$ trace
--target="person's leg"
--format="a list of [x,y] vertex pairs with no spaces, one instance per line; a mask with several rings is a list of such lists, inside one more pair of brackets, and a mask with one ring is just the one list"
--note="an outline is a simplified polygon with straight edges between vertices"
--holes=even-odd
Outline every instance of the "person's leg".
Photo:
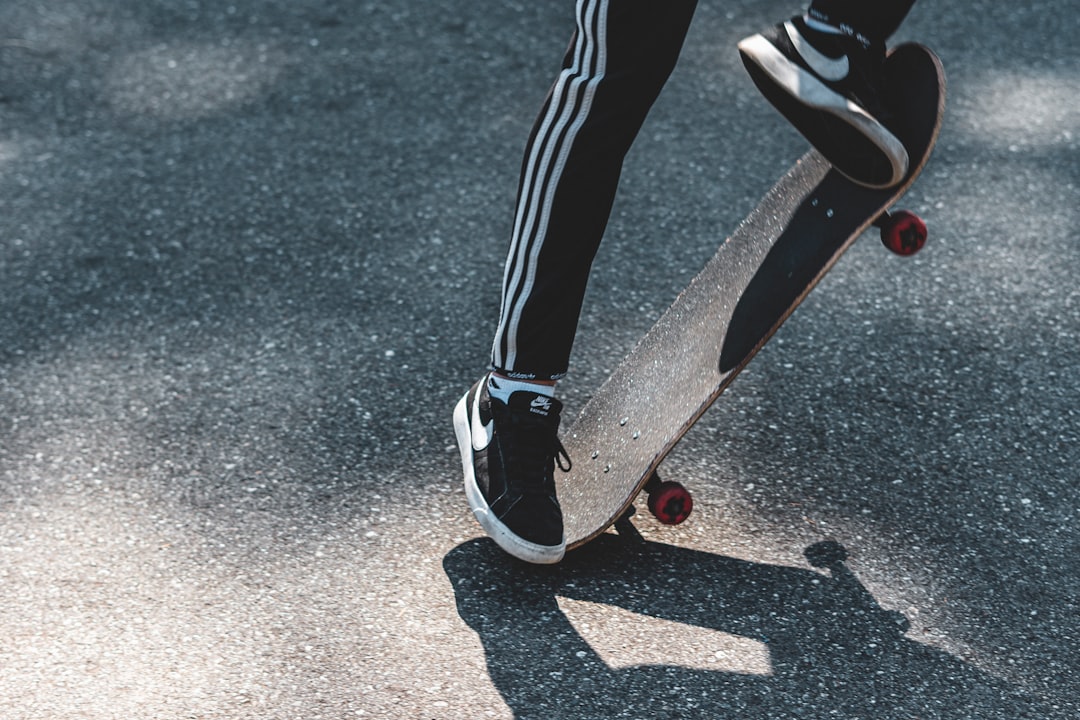
[[625,155],[676,62],[697,0],[578,0],[577,28],[560,72],[533,127],[523,159],[511,245],[506,262],[500,318],[492,349],[492,372],[477,382],[455,408],[454,420],[470,507],[488,535],[510,554],[533,563],[558,563],[565,550],[561,513],[555,493],[554,467],[569,469],[569,460],[557,437],[561,407],[549,388],[534,383],[550,383],[566,373],[591,263],[606,227]]
[[557,379],[566,372],[591,264],[607,225],[624,158],[678,58],[696,4],[695,0],[591,0],[578,2],[578,26],[561,71],[533,127],[523,161],[512,238],[506,263],[500,317],[492,352],[492,365],[498,373],[512,378],[546,380]]

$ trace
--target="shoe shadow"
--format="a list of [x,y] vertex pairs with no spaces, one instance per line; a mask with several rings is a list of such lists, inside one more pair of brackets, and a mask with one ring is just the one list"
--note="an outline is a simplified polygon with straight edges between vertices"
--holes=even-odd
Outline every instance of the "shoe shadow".
[[[754,563],[666,545],[608,535],[600,538],[554,567],[529,566],[508,557],[486,538],[465,542],[444,557],[444,569],[453,585],[460,617],[480,636],[491,680],[517,718],[656,718],[730,716],[765,718],[879,718],[883,720],[923,718],[1051,718],[1056,716],[1035,699],[947,653],[904,637],[909,624],[901,614],[882,609],[844,563],[846,552],[837,543],[818,543],[805,551],[810,564],[827,572]],[[761,675],[667,664],[611,668],[577,631],[558,604],[558,597],[611,606],[646,616],[723,632],[762,643],[769,655],[770,673]]]

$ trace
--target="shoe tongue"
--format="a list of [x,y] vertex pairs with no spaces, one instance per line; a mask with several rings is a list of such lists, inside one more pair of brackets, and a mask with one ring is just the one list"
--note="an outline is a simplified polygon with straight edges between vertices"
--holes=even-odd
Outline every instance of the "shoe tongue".
[[558,417],[561,411],[562,405],[559,400],[542,394],[523,391],[518,391],[511,395],[509,404],[511,408],[527,411],[533,414],[545,417],[553,416]]

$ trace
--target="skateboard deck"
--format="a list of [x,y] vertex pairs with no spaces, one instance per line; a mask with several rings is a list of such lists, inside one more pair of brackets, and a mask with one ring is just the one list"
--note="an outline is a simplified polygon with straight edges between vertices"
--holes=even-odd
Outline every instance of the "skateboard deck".
[[[569,473],[556,473],[568,550],[589,542],[629,513],[637,496],[655,476],[659,464],[839,259],[842,254],[866,229],[888,217],[888,209],[903,195],[923,169],[940,130],[945,98],[944,72],[937,57],[922,45],[903,44],[891,52],[885,66],[891,83],[889,103],[897,118],[891,127],[908,148],[910,169],[903,183],[883,191],[858,186],[833,169],[817,151],[809,151],[771,189],[581,410],[563,434],[563,443],[574,465]],[[893,227],[894,240],[908,239],[909,229]]]

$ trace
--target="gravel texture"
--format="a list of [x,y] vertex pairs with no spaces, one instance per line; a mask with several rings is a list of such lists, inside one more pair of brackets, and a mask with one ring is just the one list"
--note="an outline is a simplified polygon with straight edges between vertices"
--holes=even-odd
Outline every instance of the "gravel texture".
[[[931,245],[913,260],[889,256],[872,237],[857,244],[668,460],[664,473],[691,486],[698,509],[675,530],[639,519],[643,543],[609,536],[552,570],[521,567],[481,538],[464,502],[449,412],[485,366],[522,145],[573,26],[570,3],[401,0],[390,3],[299,0],[4,0],[0,14],[0,697],[8,720],[379,718],[1076,718],[1080,713],[1079,373],[1080,327],[1080,59],[1074,2],[919,4],[901,33],[935,47],[949,72],[950,106],[937,153],[905,202],[931,225]],[[702,3],[680,65],[633,149],[590,291],[564,399],[571,415],[805,146],[753,90],[733,48],[738,39],[795,11],[782,3]]]

